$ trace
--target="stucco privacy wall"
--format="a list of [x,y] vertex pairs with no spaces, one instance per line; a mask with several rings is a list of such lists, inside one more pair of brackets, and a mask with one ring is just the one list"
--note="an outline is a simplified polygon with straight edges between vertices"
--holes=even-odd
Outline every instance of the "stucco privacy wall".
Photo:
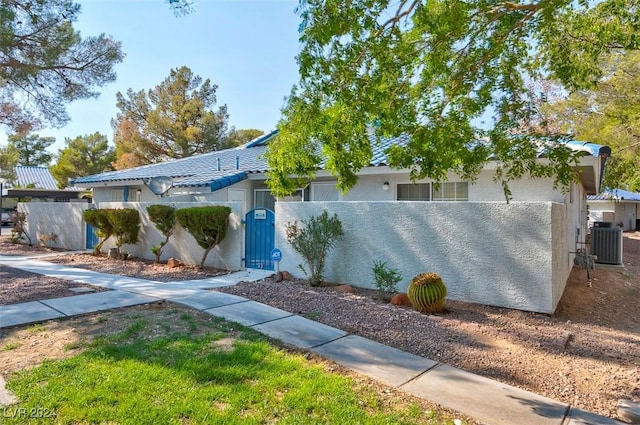
[[284,253],[279,269],[288,270],[297,276],[303,276],[297,266],[303,261],[286,240],[285,227],[288,222],[306,220],[312,215],[319,215],[325,208],[331,214],[336,213],[344,225],[345,236],[328,258],[325,273],[325,280],[371,288],[375,287],[371,271],[373,260],[387,261],[389,266],[399,269],[404,277],[398,288],[405,292],[412,277],[420,273],[433,271],[441,274],[448,287],[448,298],[452,299],[545,313],[553,312],[563,291],[567,266],[565,261],[554,257],[566,257],[566,234],[553,238],[552,216],[567,214],[563,206],[549,202],[489,202],[485,203],[411,202],[303,202],[299,203],[276,203],[276,245]]
[[18,210],[27,213],[26,231],[34,244],[38,244],[40,236],[54,234],[58,236],[57,241],[48,242],[48,246],[76,250],[81,249],[85,249],[85,225],[83,219],[83,211],[91,206],[90,204],[84,203],[27,202],[18,204]]
[[[241,269],[243,234],[241,224],[241,203],[218,202],[209,204],[196,202],[178,202],[170,204],[178,209],[182,208],[212,205],[227,205],[232,209],[227,235],[220,245],[213,249],[209,254],[205,265],[228,270],[237,270]],[[100,208],[133,208],[139,211],[141,219],[141,228],[138,243],[134,245],[124,245],[122,249],[139,258],[156,259],[151,250],[152,245],[158,245],[164,238],[148,218],[146,207],[158,202],[144,203],[134,203],[104,202],[99,205]],[[204,251],[187,231],[178,225],[169,242],[163,249],[162,260],[174,257],[188,264],[199,264]],[[103,245],[103,250],[114,246],[113,237]]]

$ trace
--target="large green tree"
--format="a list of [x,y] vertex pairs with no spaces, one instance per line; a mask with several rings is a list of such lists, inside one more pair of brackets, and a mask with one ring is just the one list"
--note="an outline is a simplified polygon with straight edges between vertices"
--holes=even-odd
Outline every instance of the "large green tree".
[[576,138],[609,145],[612,149],[612,158],[607,165],[605,176],[605,184],[610,187],[640,191],[640,94],[637,89],[640,85],[640,51],[626,51],[605,56],[601,63],[604,76],[593,89],[575,91],[567,96],[547,95],[552,100],[541,105],[541,114],[545,123],[565,132],[575,134]]
[[17,164],[25,166],[48,166],[52,158],[52,154],[46,150],[55,142],[55,137],[44,137],[37,134],[13,134],[8,137],[8,146],[16,150],[18,157]]
[[18,163],[19,154],[15,148],[11,146],[2,146],[0,149],[0,179],[2,179],[9,183],[14,184],[17,178],[15,167]]
[[69,119],[66,110],[66,104],[74,100],[95,97],[99,94],[95,89],[115,80],[114,65],[123,60],[120,44],[104,34],[83,37],[72,27],[80,12],[80,6],[69,0],[3,0],[0,4],[0,124],[20,132],[45,124],[62,127]]
[[228,117],[226,105],[220,106],[217,110],[213,110],[217,102],[216,95],[217,86],[193,73],[187,66],[170,70],[170,75],[162,83],[147,91],[142,90],[137,92],[129,89],[125,95],[117,92],[117,106],[120,111],[112,122],[119,159],[124,154],[133,154],[138,164],[161,162],[167,159],[188,157],[193,155],[226,148],[228,144],[228,134],[227,125]]
[[346,190],[355,184],[357,170],[369,164],[374,143],[368,136],[371,130],[378,136],[412,135],[407,146],[391,148],[389,152],[390,166],[411,169],[412,177],[445,180],[448,171],[458,172],[463,178],[473,179],[489,159],[497,161],[496,179],[502,182],[508,197],[508,181],[526,176],[537,177],[555,176],[557,185],[565,185],[576,176],[573,168],[576,158],[562,146],[560,137],[546,139],[547,161],[536,161],[540,140],[533,127],[522,132],[522,123],[531,121],[537,110],[525,82],[542,77],[556,78],[568,92],[592,86],[604,75],[598,61],[602,54],[612,49],[637,49],[640,45],[640,7],[637,1],[627,0],[581,1],[557,0],[507,1],[465,0],[402,0],[396,3],[385,0],[300,0],[298,11],[301,17],[301,48],[298,58],[301,79],[290,95],[279,126],[281,136],[269,146],[270,185],[278,196],[299,187],[289,176],[312,178],[324,154],[328,170],[337,175],[339,188]]
[[69,185],[69,181],[74,178],[86,176],[112,170],[112,163],[115,159],[115,153],[113,148],[109,146],[107,137],[97,132],[92,134],[83,136],[79,136],[73,139],[65,138],[65,148],[59,150],[55,164],[50,167],[51,172],[61,188]]

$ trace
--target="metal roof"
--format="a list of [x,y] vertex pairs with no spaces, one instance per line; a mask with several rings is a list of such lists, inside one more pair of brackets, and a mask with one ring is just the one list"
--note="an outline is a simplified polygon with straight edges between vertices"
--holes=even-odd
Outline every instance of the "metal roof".
[[31,187],[35,189],[58,190],[57,184],[50,172],[48,168],[36,166],[16,166],[15,169],[17,177],[16,182],[16,186],[27,188]]
[[587,198],[588,201],[640,201],[640,193],[627,191],[622,189],[612,189],[606,188],[602,193],[595,195],[588,195]]
[[[209,187],[214,191],[245,179],[249,173],[263,173],[269,170],[264,154],[270,140],[277,136],[278,130],[274,130],[239,147],[180,159],[123,170],[107,172],[75,179],[71,182],[77,185],[136,180],[143,180],[161,176],[171,177],[174,181],[173,187]],[[372,148],[372,158],[369,166],[383,166],[388,164],[387,150],[393,145],[406,146],[410,140],[410,135],[404,134],[398,137],[386,138],[370,137]],[[597,156],[610,154],[610,149],[605,146],[576,141],[570,141],[565,144],[572,149],[582,151],[587,155]],[[545,144],[540,144],[539,156],[543,157],[545,153]],[[325,160],[319,166],[320,170],[325,167]]]

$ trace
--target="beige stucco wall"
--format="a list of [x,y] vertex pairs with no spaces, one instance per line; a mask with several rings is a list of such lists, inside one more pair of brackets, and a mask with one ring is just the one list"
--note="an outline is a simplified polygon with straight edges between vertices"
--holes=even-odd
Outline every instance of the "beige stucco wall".
[[386,260],[389,266],[399,269],[404,277],[398,288],[405,291],[412,277],[420,273],[435,272],[441,275],[448,287],[448,298],[504,307],[547,313],[554,312],[562,292],[570,269],[566,230],[567,210],[564,205],[550,202],[462,202],[308,202],[304,203],[277,203],[276,208],[276,246],[283,251],[283,259],[279,267],[301,277],[298,267],[302,260],[286,241],[285,226],[287,222],[300,221],[321,213],[323,209],[339,215],[346,235],[329,257],[325,272],[325,280],[363,287],[375,288],[371,272],[373,260]]
[[86,228],[83,219],[83,211],[91,206],[90,204],[77,202],[67,203],[43,202],[26,202],[18,204],[18,210],[27,213],[27,222],[26,229],[29,236],[34,244],[39,244],[39,238],[43,235],[49,235],[54,234],[59,237],[55,243],[49,241],[48,246],[76,250],[81,250],[85,249]]

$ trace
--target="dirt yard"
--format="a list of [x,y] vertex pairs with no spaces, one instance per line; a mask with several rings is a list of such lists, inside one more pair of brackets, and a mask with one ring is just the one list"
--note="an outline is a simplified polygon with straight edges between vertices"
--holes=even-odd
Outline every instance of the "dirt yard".
[[[275,283],[273,279],[252,283],[244,283],[224,290],[266,303],[386,344],[550,397],[580,408],[615,418],[618,399],[628,399],[640,402],[640,240],[640,232],[625,234],[625,271],[612,271],[599,267],[591,273],[591,283],[587,281],[585,270],[574,269],[556,313],[552,316],[450,301],[445,314],[436,317],[423,315],[407,308],[395,307],[377,300],[374,291],[358,290],[354,295],[337,292],[332,288],[311,288],[301,281]],[[77,335],[76,328],[83,326],[82,334],[94,332],[83,328],[95,326],[95,333],[104,331],[104,323],[94,317],[46,323],[46,332],[30,332],[27,327],[0,331],[0,363],[10,365],[2,374],[39,363],[45,358],[69,355],[65,349]],[[192,279],[190,268],[172,269],[134,260],[118,261],[88,256],[65,255],[46,260],[113,273],[126,274],[154,280],[175,280]],[[25,294],[24,299],[12,298],[11,303],[28,300],[28,285],[40,287],[39,299],[47,298],[46,287],[56,288],[52,283],[44,284],[41,276],[30,276],[6,267],[0,270],[0,304],[7,303],[1,288],[13,279],[13,273],[24,281],[19,292]],[[0,240],[0,255],[20,255],[42,249],[8,245]],[[220,272],[215,270],[205,270],[199,277]],[[60,296],[60,289],[52,289],[51,297]],[[9,345],[12,350],[2,350]]]

